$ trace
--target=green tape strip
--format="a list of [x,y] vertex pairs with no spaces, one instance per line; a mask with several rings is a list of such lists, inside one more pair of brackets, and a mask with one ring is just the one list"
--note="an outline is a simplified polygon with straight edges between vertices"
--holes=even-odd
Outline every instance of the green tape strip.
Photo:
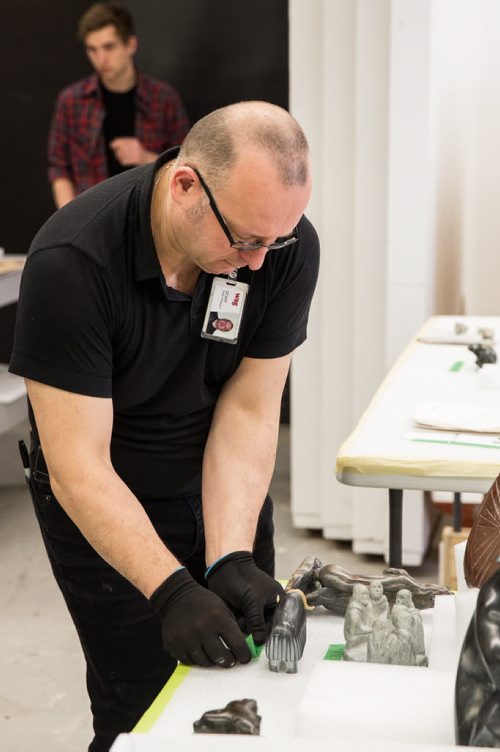
[[482,448],[493,449],[500,449],[500,445],[485,444],[473,443],[469,442],[438,440],[413,438],[410,440],[420,443],[443,444],[449,445],[466,446]]
[[182,683],[190,671],[191,667],[181,664],[179,664],[161,691],[133,729],[131,733],[145,733],[150,731],[172,698],[175,692]]
[[251,653],[252,659],[258,659],[263,649],[264,645],[256,645],[254,642],[253,637],[251,634],[246,637],[246,642],[249,648]]
[[453,372],[457,372],[461,370],[464,365],[464,361],[455,361],[448,371]]
[[330,644],[324,657],[323,660],[343,660],[344,654],[345,644]]

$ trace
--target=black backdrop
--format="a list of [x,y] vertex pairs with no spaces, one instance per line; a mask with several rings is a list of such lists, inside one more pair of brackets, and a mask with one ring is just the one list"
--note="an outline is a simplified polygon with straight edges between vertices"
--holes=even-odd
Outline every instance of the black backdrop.
[[[169,81],[178,89],[185,103],[191,123],[215,108],[235,101],[257,98],[288,107],[288,1],[283,0],[129,0],[126,4],[135,18],[139,43],[137,61],[140,68],[151,75]],[[25,253],[37,230],[54,209],[46,174],[46,143],[48,129],[57,92],[64,86],[88,73],[90,66],[76,37],[77,20],[92,2],[79,0],[17,0],[13,3],[3,2],[0,9],[0,27],[2,31],[0,51],[0,151],[2,174],[0,193],[0,245],[9,253]],[[0,362],[9,360],[15,306],[0,309]]]
[[[140,0],[128,0],[126,4],[134,15],[139,39],[138,64],[144,72],[172,83],[180,92],[192,122],[219,106],[242,99],[261,98],[288,107],[288,33],[287,0]],[[80,0],[16,0],[16,3],[1,3],[0,22],[2,37],[0,48],[0,148],[2,171],[0,225],[0,244],[8,252],[25,252],[34,234],[54,208],[46,176],[46,147],[47,133],[57,92],[66,85],[91,71],[81,45],[76,39],[77,19],[92,2]]]

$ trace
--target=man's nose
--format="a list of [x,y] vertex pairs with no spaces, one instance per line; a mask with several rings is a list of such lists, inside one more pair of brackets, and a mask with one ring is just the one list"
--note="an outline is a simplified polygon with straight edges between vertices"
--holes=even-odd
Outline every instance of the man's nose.
[[106,51],[96,51],[94,59],[97,67],[99,68],[103,67],[103,66],[106,61],[107,55]]
[[240,251],[240,255],[251,270],[255,271],[261,268],[264,262],[268,249],[268,248],[264,246],[259,249],[252,251]]

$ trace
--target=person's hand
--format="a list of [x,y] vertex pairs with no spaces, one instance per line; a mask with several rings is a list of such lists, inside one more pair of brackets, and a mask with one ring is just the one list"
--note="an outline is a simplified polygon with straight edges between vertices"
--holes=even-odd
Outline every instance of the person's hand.
[[134,166],[148,163],[154,161],[155,155],[145,149],[139,139],[132,137],[119,137],[112,140],[109,145],[119,163],[124,166]]
[[202,666],[219,665],[226,668],[233,666],[235,662],[248,663],[251,658],[250,651],[233,615],[221,599],[216,595],[197,583],[184,568],[173,573],[155,590],[150,599],[150,604],[162,619],[162,633],[165,650],[185,664],[194,664]]
[[245,632],[252,634],[255,644],[261,644],[265,642],[267,633],[278,598],[285,592],[278,582],[257,567],[250,551],[236,551],[221,558],[210,567],[205,575],[209,589],[218,595],[232,607],[242,614],[245,625]]

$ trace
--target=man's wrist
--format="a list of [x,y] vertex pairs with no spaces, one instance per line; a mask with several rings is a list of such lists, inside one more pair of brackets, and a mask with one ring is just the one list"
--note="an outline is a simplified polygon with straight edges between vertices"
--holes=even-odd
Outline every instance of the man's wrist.
[[205,580],[212,573],[221,567],[225,562],[237,559],[239,560],[246,559],[253,559],[252,551],[248,550],[239,550],[237,551],[232,551],[224,554],[211,563],[207,568],[205,572]]

